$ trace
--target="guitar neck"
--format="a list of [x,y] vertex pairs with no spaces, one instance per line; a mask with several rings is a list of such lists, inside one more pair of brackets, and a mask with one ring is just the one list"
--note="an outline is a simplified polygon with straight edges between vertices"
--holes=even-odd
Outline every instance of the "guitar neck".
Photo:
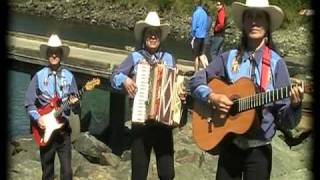
[[289,93],[291,88],[290,86],[285,86],[287,87],[284,87],[269,91],[260,93],[245,97],[234,100],[234,108],[233,110],[237,112],[240,112],[256,108],[269,103],[279,100],[289,97]]
[[[70,102],[67,100],[65,100],[62,104],[58,111],[56,111],[54,115],[56,118],[60,116],[63,111],[69,106],[70,106]],[[78,91],[78,97],[80,98],[83,94],[85,91],[85,90],[86,89],[82,88]]]

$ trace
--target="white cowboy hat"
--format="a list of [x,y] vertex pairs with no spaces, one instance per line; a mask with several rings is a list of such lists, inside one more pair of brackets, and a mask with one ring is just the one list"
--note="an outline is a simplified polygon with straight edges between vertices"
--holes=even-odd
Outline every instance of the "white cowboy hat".
[[138,42],[141,42],[143,34],[142,34],[145,28],[148,27],[159,27],[161,31],[161,36],[160,40],[163,41],[168,35],[170,31],[170,29],[169,24],[162,24],[160,23],[160,19],[157,13],[153,11],[148,13],[147,17],[143,20],[138,21],[135,25],[134,31],[135,37]]
[[273,5],[269,5],[269,0],[246,0],[246,3],[244,4],[240,2],[236,2],[232,3],[232,16],[235,23],[238,28],[242,29],[243,21],[243,12],[248,9],[259,9],[264,11],[269,15],[270,19],[270,31],[272,32],[278,28],[279,28],[282,23],[284,16],[282,9],[280,7]]
[[57,34],[52,34],[48,40],[48,43],[46,44],[41,44],[40,47],[40,53],[41,57],[46,58],[47,58],[47,50],[50,48],[61,48],[62,50],[62,55],[61,59],[62,59],[66,58],[69,54],[70,50],[71,49],[67,46],[62,45],[62,43],[60,39]]

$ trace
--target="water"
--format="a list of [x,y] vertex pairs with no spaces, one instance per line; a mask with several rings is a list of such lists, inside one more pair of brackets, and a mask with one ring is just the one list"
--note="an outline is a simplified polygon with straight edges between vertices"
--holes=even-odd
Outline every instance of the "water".
[[30,75],[25,73],[14,71],[9,70],[8,73],[9,82],[8,85],[8,112],[9,124],[8,122],[9,130],[9,137],[13,137],[19,135],[27,134],[29,131],[29,121],[24,108],[24,98],[27,87],[30,80]]

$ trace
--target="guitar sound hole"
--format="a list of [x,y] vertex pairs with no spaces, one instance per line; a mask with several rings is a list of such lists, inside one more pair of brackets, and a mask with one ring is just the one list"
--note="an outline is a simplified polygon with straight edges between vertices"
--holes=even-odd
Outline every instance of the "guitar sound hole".
[[229,111],[229,114],[232,116],[234,116],[239,112],[237,111],[238,107],[237,109],[237,104],[233,104],[235,105],[232,105]]
[[238,113],[238,105],[239,107],[237,99],[241,98],[237,95],[234,95],[229,98],[234,102],[232,103],[234,103],[231,107],[229,111],[229,115],[234,116]]

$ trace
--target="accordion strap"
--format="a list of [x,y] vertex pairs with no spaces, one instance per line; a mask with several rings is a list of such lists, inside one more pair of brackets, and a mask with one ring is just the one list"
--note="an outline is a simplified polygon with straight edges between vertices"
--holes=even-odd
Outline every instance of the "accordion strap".
[[[143,56],[147,62],[151,65],[155,64],[156,63],[152,62],[151,58],[151,54],[149,54],[146,50],[141,49],[137,51],[137,52]],[[165,53],[166,52],[159,52],[161,55],[159,59],[156,55],[157,54],[154,54],[158,60],[162,61],[163,57]]]

